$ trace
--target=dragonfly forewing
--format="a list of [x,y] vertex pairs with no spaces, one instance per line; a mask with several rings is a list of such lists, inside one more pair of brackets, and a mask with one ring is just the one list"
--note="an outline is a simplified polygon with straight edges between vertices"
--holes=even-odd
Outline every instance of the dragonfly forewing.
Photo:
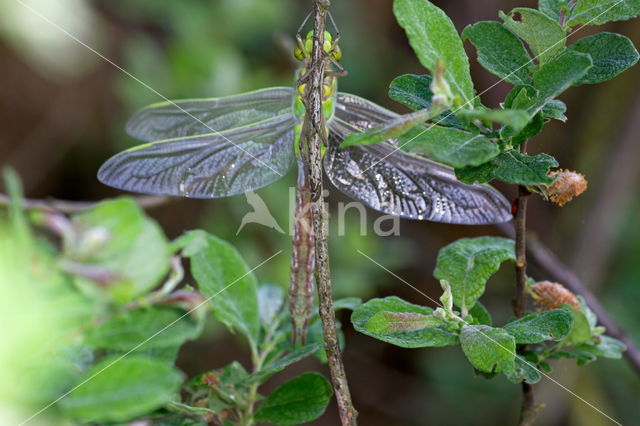
[[289,87],[273,87],[232,96],[216,98],[183,100],[157,103],[146,107],[136,112],[127,122],[126,130],[129,135],[137,139],[148,142],[173,138],[221,132],[236,128],[248,126],[292,112],[293,89]]
[[150,194],[182,196],[194,198],[217,198],[240,194],[269,185],[284,176],[292,165],[294,156],[293,143],[297,118],[290,113],[251,125],[216,133],[170,139],[142,145],[120,153],[108,160],[99,170],[98,177],[102,183],[128,191]]

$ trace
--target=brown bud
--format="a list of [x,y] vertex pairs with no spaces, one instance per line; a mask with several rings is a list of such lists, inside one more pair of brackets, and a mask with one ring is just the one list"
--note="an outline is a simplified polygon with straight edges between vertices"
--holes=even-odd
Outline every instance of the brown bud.
[[580,307],[579,302],[575,294],[568,290],[561,283],[554,283],[547,281],[541,281],[530,287],[530,294],[533,299],[533,304],[537,310],[544,311],[558,308],[565,304],[568,304],[576,308]]
[[552,184],[546,188],[549,198],[552,202],[562,206],[586,190],[588,183],[583,175],[574,171],[560,169],[558,170],[549,172],[548,176],[555,179]]

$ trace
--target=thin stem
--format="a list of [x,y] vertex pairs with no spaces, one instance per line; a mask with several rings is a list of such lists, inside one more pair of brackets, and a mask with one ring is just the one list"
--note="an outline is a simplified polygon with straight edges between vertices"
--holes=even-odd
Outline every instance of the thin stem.
[[[559,15],[559,19],[558,20],[560,25],[564,27],[566,23],[567,19],[567,16],[564,8],[561,8]],[[566,9],[570,10],[574,7],[577,2],[577,0],[572,0],[567,3],[566,8]]]
[[[526,237],[526,218],[527,204],[530,193],[527,188],[523,186],[518,186],[518,197],[516,201],[515,228],[516,233],[515,238],[516,260],[515,264],[516,274],[516,293],[513,303],[513,310],[516,317],[523,317],[526,311],[527,299],[526,285],[527,287],[527,282]],[[522,386],[523,397],[519,424],[522,426],[533,424],[536,416],[536,410],[533,386],[523,381]],[[521,145],[521,152],[526,153],[526,142]],[[525,346],[520,346],[519,352],[523,350]]]
[[312,54],[309,72],[308,91],[305,97],[306,112],[302,135],[301,158],[308,173],[310,185],[316,260],[315,277],[318,289],[319,312],[323,328],[324,345],[327,356],[333,386],[342,425],[356,425],[357,412],[353,406],[338,341],[330,275],[328,245],[327,211],[322,197],[323,191],[321,153],[321,145],[326,137],[324,119],[322,115],[322,94],[325,66],[325,56],[323,48],[325,24],[330,4],[329,0],[313,0],[314,33]]
[[[22,199],[23,207],[27,210],[34,210],[53,211],[66,214],[70,214],[83,211],[93,207],[100,202],[73,201],[54,199]],[[164,196],[139,196],[133,198],[142,209],[151,209],[166,204],[172,198]],[[0,206],[8,206],[11,202],[10,198],[4,194],[0,194]]]

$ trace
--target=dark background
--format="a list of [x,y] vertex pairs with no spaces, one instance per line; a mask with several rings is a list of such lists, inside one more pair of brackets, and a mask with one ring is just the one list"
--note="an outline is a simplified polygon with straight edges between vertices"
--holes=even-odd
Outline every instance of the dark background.
[[[96,182],[96,170],[109,156],[136,143],[125,135],[122,125],[134,110],[161,98],[14,1],[0,4],[0,164],[13,166],[21,174],[27,197],[96,200],[121,194]],[[39,12],[169,99],[220,96],[276,85],[292,85],[295,64],[289,51],[294,33],[310,7],[310,0],[120,0],[84,2],[43,0],[29,3]],[[640,342],[640,317],[636,311],[640,297],[640,228],[637,224],[640,145],[640,67],[634,67],[609,83],[570,89],[561,99],[568,104],[568,123],[552,122],[528,145],[531,152],[550,152],[563,166],[586,174],[590,190],[563,209],[533,198],[529,212],[529,226],[597,294],[616,321]],[[354,332],[345,313],[340,316],[346,333],[345,363],[362,425],[388,425],[515,424],[519,409],[520,389],[499,376],[490,381],[475,375],[458,347],[410,350],[393,347]],[[357,215],[352,211],[346,236],[331,236],[332,268],[336,296],[378,297],[396,295],[418,304],[432,305],[430,301],[360,255],[358,248],[435,299],[441,292],[432,274],[438,249],[460,237],[497,234],[496,229],[402,221],[400,237],[359,236]],[[342,33],[343,64],[350,74],[339,81],[341,90],[356,94],[400,112],[405,109],[387,98],[387,86],[395,76],[406,73],[424,73],[392,14],[390,0],[334,0],[332,10]],[[252,266],[281,248],[290,253],[289,237],[253,224],[235,236],[241,217],[250,210],[243,196],[207,201],[181,199],[151,211],[171,238],[199,226],[234,243]],[[622,423],[631,424],[639,418],[640,381],[624,361],[603,360],[579,369],[570,361],[554,362],[553,378]],[[190,376],[235,360],[249,361],[246,347],[217,324],[211,324],[205,338],[184,346],[178,363]],[[607,425],[608,420],[551,381],[544,379],[536,388],[538,401],[548,405],[539,417],[539,425]],[[481,0],[434,1],[450,15],[459,31],[477,20],[498,20],[497,11],[536,5],[533,1]],[[501,324],[509,318],[515,278],[511,267],[504,267],[491,281],[482,300],[494,314],[494,322]],[[296,182],[292,172],[285,179],[259,192],[283,227],[288,221],[288,188]],[[289,256],[280,256],[257,271],[260,280],[287,286]],[[637,20],[581,29],[572,40],[603,30],[624,33],[640,46],[640,24]],[[476,54],[469,49],[476,88],[480,93],[498,81],[472,61]],[[485,105],[497,107],[510,87],[502,82],[481,96]],[[271,380],[268,388],[304,370],[327,368],[310,359]],[[317,424],[337,424],[334,404]],[[347,199],[331,188],[330,205]],[[513,187],[499,186],[510,199],[515,195]],[[369,210],[369,235],[376,214]]]

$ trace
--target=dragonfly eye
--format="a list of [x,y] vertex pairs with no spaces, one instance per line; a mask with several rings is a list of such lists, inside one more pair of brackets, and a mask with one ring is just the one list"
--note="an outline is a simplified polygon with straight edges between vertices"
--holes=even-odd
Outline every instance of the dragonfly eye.
[[294,55],[297,60],[302,61],[305,59],[305,52],[298,46],[297,45],[294,49]]

